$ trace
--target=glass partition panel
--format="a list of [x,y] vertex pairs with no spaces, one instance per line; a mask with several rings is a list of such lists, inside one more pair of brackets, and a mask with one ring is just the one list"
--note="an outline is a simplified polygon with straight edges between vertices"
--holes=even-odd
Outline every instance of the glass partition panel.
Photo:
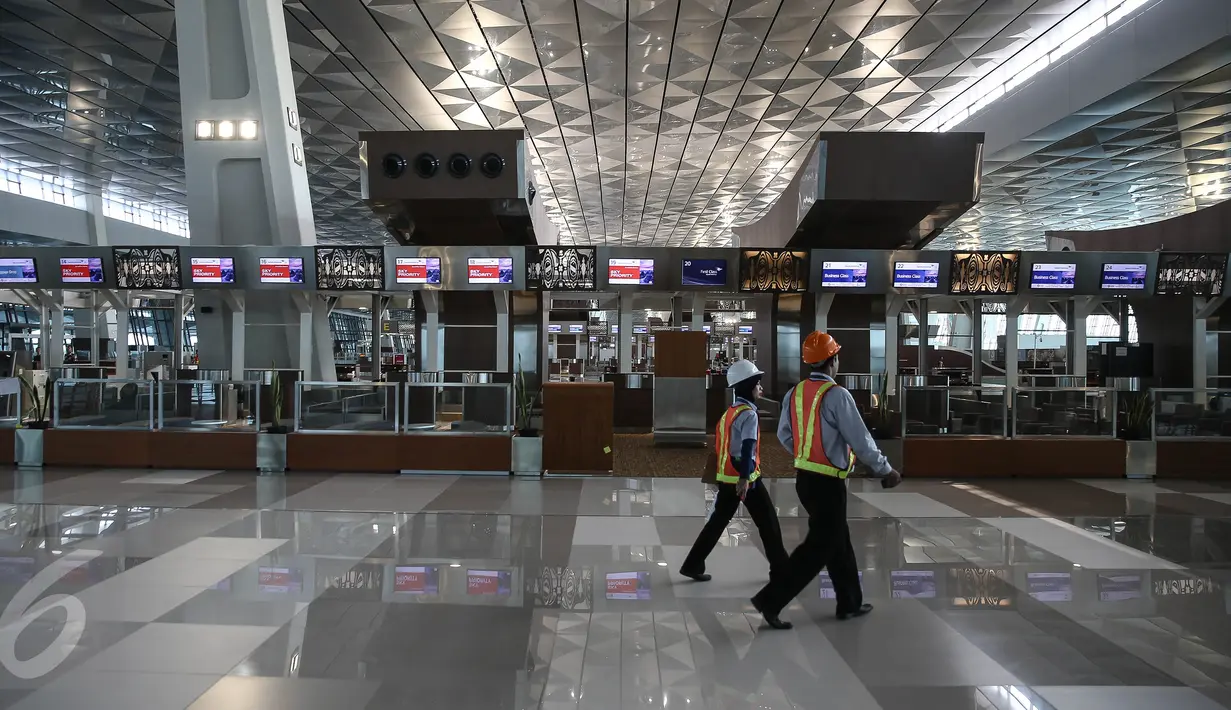
[[1046,388],[1021,387],[1014,390],[1012,436],[1032,436],[1047,435],[1097,437],[1115,437],[1117,426],[1117,399],[1115,391],[1109,388],[1062,387]]
[[258,394],[259,383],[255,381],[165,380],[158,383],[157,417],[159,429],[177,429],[227,431],[256,431],[259,422],[260,406]]
[[156,382],[152,380],[98,379],[60,379],[53,382],[52,423],[53,428],[109,428],[154,429],[154,395]]
[[400,402],[399,383],[339,382],[301,382],[296,383],[294,431],[311,432],[397,432],[400,427]]
[[901,396],[903,436],[1006,436],[1008,424],[1005,389],[997,386],[927,386],[903,388]]
[[406,431],[413,433],[436,433],[447,432],[496,434],[511,436],[513,428],[513,389],[511,384],[504,383],[482,384],[440,383],[407,383],[405,396],[406,408],[404,418]]
[[1156,439],[1179,438],[1218,438],[1231,437],[1231,389],[1207,389],[1154,389],[1154,434]]

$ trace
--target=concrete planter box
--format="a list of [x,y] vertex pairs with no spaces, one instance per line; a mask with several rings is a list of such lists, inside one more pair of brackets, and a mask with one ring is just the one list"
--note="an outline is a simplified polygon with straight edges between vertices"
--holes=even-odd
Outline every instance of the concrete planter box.
[[43,467],[44,436],[45,430],[41,429],[19,428],[15,430],[15,464],[20,467]]
[[516,436],[511,438],[512,444],[512,472],[518,476],[541,476],[543,472],[542,461],[542,445],[543,441],[541,437],[528,437]]
[[256,440],[256,463],[258,471],[267,472],[282,472],[286,470],[287,454],[287,435],[262,432],[258,432]]
[[1157,470],[1157,443],[1149,440],[1127,440],[1126,445],[1126,477],[1130,479],[1154,478]]

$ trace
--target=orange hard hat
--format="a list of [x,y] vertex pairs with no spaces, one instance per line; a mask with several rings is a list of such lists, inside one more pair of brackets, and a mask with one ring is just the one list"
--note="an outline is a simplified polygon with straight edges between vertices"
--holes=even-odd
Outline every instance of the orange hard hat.
[[827,361],[839,352],[841,347],[832,336],[823,332],[815,331],[807,336],[802,347],[802,360],[808,364],[818,364]]

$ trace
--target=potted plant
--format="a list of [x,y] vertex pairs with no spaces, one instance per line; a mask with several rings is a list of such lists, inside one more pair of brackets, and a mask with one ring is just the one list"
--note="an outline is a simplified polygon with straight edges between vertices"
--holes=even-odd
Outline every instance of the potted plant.
[[18,466],[37,467],[43,464],[43,446],[44,432],[49,426],[49,398],[45,379],[42,386],[36,383],[35,373],[23,369],[18,371],[17,376],[21,390],[17,428],[15,432],[15,458]]
[[1153,438],[1153,401],[1149,392],[1122,393],[1123,406],[1120,413],[1121,424],[1118,436],[1126,442],[1126,475],[1130,478],[1153,478],[1156,468],[1156,444]]
[[516,434],[512,439],[513,475],[528,475],[537,476],[542,474],[542,441],[533,420],[533,412],[539,398],[540,390],[530,388],[519,356],[517,370],[514,380],[514,427]]
[[269,426],[263,431],[257,430],[257,468],[263,472],[278,472],[285,471],[286,465],[287,444],[286,437],[288,429],[283,423],[283,412],[285,395],[284,384],[280,372],[271,366],[270,391],[271,417]]

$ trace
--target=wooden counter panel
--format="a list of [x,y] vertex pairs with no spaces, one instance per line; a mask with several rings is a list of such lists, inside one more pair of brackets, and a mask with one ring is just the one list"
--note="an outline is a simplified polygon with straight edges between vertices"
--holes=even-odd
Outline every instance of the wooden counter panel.
[[287,435],[287,471],[369,472],[373,473],[401,471],[404,466],[399,454],[399,440],[404,437],[388,434],[326,434],[292,433]]
[[0,462],[6,462],[11,463],[15,462],[16,457],[15,452],[15,439],[16,437],[14,429],[5,428],[0,430]]
[[653,426],[653,409],[654,393],[652,389],[646,388],[629,389],[625,388],[614,388],[614,427],[628,430],[651,431]]
[[154,432],[145,430],[101,429],[47,429],[44,433],[43,460],[45,466],[88,466],[98,468],[148,468],[150,464],[150,442]]
[[547,383],[543,389],[543,465],[545,471],[559,473],[609,474],[613,467],[612,449],[614,437],[614,386],[610,383]]
[[1070,478],[1125,477],[1126,442],[1116,439],[1086,439],[1055,437],[1005,439],[989,437],[908,437],[903,442],[903,463],[905,476],[924,478],[978,478],[985,477]]
[[431,471],[473,471],[510,473],[512,469],[512,443],[509,437],[454,434],[437,436],[412,434],[399,437],[400,470]]
[[156,431],[150,436],[149,457],[151,467],[173,469],[198,469],[251,471],[256,469],[256,434],[247,432],[216,432]]
[[707,352],[708,334],[701,332],[661,331],[655,333],[655,377],[682,377],[686,378],[705,377],[707,372]]
[[1156,442],[1156,478],[1204,478],[1231,479],[1231,440],[1205,440],[1171,441],[1163,440]]

